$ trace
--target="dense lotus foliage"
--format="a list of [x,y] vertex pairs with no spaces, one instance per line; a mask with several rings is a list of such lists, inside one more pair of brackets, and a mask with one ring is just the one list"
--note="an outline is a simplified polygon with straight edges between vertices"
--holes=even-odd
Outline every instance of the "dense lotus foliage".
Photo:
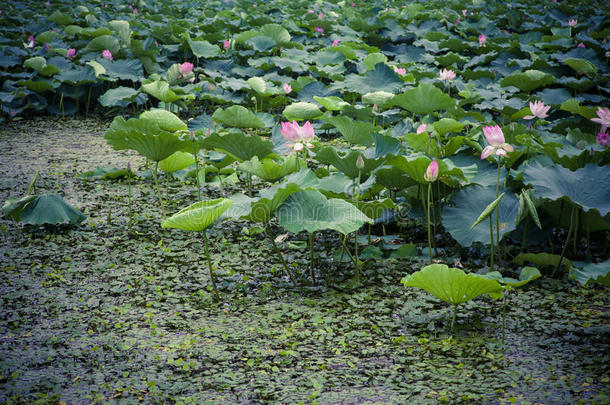
[[[610,125],[610,11],[586,1],[409,1],[139,1],[5,1],[0,7],[0,123],[6,123],[42,113],[60,117],[100,115],[112,120],[104,136],[112,149],[136,151],[145,161],[137,178],[154,188],[159,227],[202,232],[214,300],[223,301],[223,291],[210,258],[206,229],[227,221],[242,223],[247,235],[261,235],[273,248],[273,260],[294,288],[332,283],[319,262],[339,263],[350,274],[341,282],[354,291],[370,281],[370,263],[396,256],[413,260],[422,270],[403,279],[404,286],[420,288],[453,305],[452,330],[456,322],[455,307],[482,295],[505,301],[511,289],[542,276],[569,279],[564,282],[610,286],[608,252],[591,252],[592,241],[606,247],[610,225],[609,129]],[[197,187],[194,199],[177,210],[163,185],[176,180],[185,188]],[[8,201],[4,215],[34,211],[28,204],[42,197],[29,196]],[[463,271],[460,264],[446,262],[450,251],[461,257],[478,256],[478,267]],[[288,249],[302,249],[308,266],[292,264],[283,256]],[[316,252],[315,241],[321,234],[336,241],[330,251]],[[129,230],[132,234],[131,180],[136,176],[130,167],[120,175],[130,180]],[[399,251],[391,246],[401,233],[415,233]],[[37,224],[52,223],[41,214],[36,215]],[[180,231],[165,231],[170,239]],[[90,176],[107,176],[92,170]]]

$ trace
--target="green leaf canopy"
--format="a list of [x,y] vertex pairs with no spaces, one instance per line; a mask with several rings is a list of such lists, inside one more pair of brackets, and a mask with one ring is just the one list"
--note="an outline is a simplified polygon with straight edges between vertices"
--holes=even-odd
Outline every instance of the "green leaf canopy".
[[435,111],[445,109],[449,109],[455,106],[455,100],[430,83],[422,83],[417,87],[406,91],[402,94],[395,96],[391,101],[391,103],[413,113],[420,114],[428,114]]
[[233,203],[232,199],[220,198],[218,199],[201,201],[191,205],[181,210],[165,220],[161,224],[163,228],[173,228],[188,231],[202,231],[206,229],[228,209]]

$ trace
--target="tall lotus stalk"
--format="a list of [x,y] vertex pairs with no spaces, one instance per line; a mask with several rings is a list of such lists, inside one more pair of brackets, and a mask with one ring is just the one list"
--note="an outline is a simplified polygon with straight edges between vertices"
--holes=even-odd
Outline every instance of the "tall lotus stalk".
[[194,131],[192,129],[190,132],[190,137],[192,145],[193,151],[193,156],[195,160],[196,170],[196,180],[198,195],[198,200],[201,201],[201,190],[199,176],[199,167],[198,152],[197,154],[198,149],[196,148]]
[[[501,162],[501,158],[507,156],[507,152],[513,152],[514,148],[509,144],[505,142],[504,135],[499,125],[483,127],[484,136],[489,144],[482,150],[481,159],[486,159],[494,153],[497,157],[498,167],[497,174],[496,197],[498,199]],[[490,266],[493,267],[494,250],[493,231],[493,225],[492,218],[490,215],[490,231],[491,253]],[[500,257],[499,218],[499,204],[496,209],[496,234],[498,254]]]
[[427,201],[426,208],[427,228],[428,240],[428,245],[430,260],[430,264],[434,263],[433,262],[432,243],[432,235],[430,215],[431,197],[432,183],[436,181],[438,177],[439,171],[439,166],[437,161],[433,160],[429,165],[424,175],[424,178],[428,183]]
[[130,162],[128,162],[127,166],[128,188],[128,202],[129,224],[129,234],[132,234],[132,197],[131,176],[131,169]]
[[[360,191],[361,173],[365,166],[362,154],[359,154],[356,161],[356,166],[358,170],[358,176],[356,182],[355,202],[357,207],[360,195]],[[359,285],[361,279],[360,275],[360,271],[358,251],[358,232],[357,229],[354,233],[355,242],[354,243],[354,247],[355,271],[356,281]]]

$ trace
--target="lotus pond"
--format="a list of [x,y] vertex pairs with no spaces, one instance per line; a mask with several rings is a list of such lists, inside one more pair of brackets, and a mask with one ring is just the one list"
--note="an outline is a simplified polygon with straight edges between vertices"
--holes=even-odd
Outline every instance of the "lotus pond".
[[610,296],[609,66],[610,13],[591,2],[325,1],[61,1],[10,1],[0,5],[1,218],[0,225],[0,403],[396,403],[609,403]]

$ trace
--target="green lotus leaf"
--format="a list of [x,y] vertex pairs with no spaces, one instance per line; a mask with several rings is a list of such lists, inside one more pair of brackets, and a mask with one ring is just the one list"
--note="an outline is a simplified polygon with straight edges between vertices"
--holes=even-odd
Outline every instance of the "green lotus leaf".
[[233,204],[233,200],[223,198],[201,201],[193,204],[185,208],[163,221],[161,225],[164,228],[173,228],[188,231],[202,231],[209,227],[215,221]]
[[562,61],[578,73],[581,74],[593,74],[597,72],[597,67],[592,63],[587,60],[579,58],[567,58]]
[[[485,221],[470,229],[470,227],[484,210],[488,207],[489,203],[496,199],[495,186],[484,187],[480,186],[471,186],[463,189],[453,194],[451,198],[453,206],[443,207],[442,222],[444,227],[459,244],[465,247],[471,246],[475,242],[490,243],[490,236],[489,221]],[[500,238],[517,228],[514,221],[518,209],[518,199],[512,194],[507,192],[499,203],[500,213],[499,221],[500,227]],[[492,222],[495,229],[495,214],[492,215]],[[496,233],[494,228],[494,243]]]
[[31,68],[35,70],[40,74],[47,77],[59,73],[60,71],[56,66],[52,65],[47,65],[45,57],[40,56],[29,58],[24,61],[23,65]]
[[382,200],[362,201],[358,201],[357,205],[358,209],[362,212],[368,217],[372,219],[378,219],[382,215],[385,210],[397,208],[397,205],[393,202],[391,198],[386,198]]
[[306,163],[304,159],[300,158],[299,159],[294,155],[290,155],[285,158],[283,162],[279,163],[272,159],[267,158],[260,160],[256,155],[250,160],[241,163],[238,167],[239,170],[253,174],[264,180],[271,181],[275,181],[293,172],[297,171],[298,167],[306,167]]
[[408,133],[403,136],[404,140],[409,147],[414,150],[422,152],[429,156],[434,157],[440,157],[441,155],[438,144],[435,138],[432,137],[426,132],[418,134],[416,133]]
[[402,94],[395,96],[391,101],[391,103],[415,114],[428,114],[438,110],[449,109],[455,106],[455,100],[432,84],[428,83],[422,83],[417,87],[406,91]]
[[248,78],[247,82],[250,87],[259,94],[263,95],[266,94],[266,84],[264,80],[262,78],[258,77],[253,77],[249,79]]
[[30,195],[19,199],[13,198],[9,198],[3,205],[2,209],[3,217],[28,224],[38,225],[47,224],[65,224],[63,223],[77,224],[81,223],[86,217],[85,215],[67,203],[60,195],[53,193],[39,195]]
[[64,26],[68,25],[72,23],[72,19],[70,16],[65,14],[58,11],[54,11],[48,18],[49,21],[61,26]]
[[389,135],[384,135],[377,133],[373,133],[372,136],[374,142],[375,148],[375,158],[386,157],[391,154],[396,154],[404,147],[400,140]]
[[89,42],[84,51],[101,52],[104,50],[109,50],[114,56],[120,49],[120,44],[117,38],[110,35],[102,35],[94,38]]
[[50,80],[40,80],[34,81],[29,79],[25,81],[20,81],[19,84],[23,85],[30,90],[39,93],[53,92],[55,89],[54,85],[54,81]]
[[513,278],[507,277],[502,277],[501,273],[495,271],[485,274],[485,278],[486,277],[497,280],[499,282],[504,285],[512,287],[519,287],[524,285],[542,276],[538,268],[532,267],[523,267],[520,272],[518,280]]
[[353,179],[357,178],[360,171],[362,176],[366,176],[383,163],[383,158],[377,159],[366,158],[363,154],[364,168],[360,170],[356,167],[356,163],[358,156],[362,154],[361,152],[352,150],[344,156],[340,156],[335,148],[331,146],[325,146],[318,151],[315,157],[320,162],[332,165],[347,176]]
[[329,111],[337,111],[341,110],[344,106],[349,104],[339,97],[333,96],[324,97],[314,96],[314,100],[320,104],[324,108]]
[[510,75],[503,78],[500,82],[501,87],[513,86],[518,88],[522,91],[529,92],[537,88],[546,86],[554,82],[554,78],[552,75],[536,70],[527,70],[524,72],[515,72]]
[[198,58],[209,58],[217,56],[220,54],[220,48],[216,45],[212,44],[207,41],[203,40],[201,41],[197,40],[193,40],[187,35],[189,34],[184,34],[183,38],[185,38],[194,56]]
[[252,159],[255,155],[260,159],[267,157],[273,150],[273,144],[270,140],[262,138],[257,135],[246,135],[240,132],[232,132],[225,135],[220,135],[215,133],[205,138],[201,145],[203,148],[211,150],[214,149],[224,152],[230,155],[238,161],[243,162]]
[[457,305],[466,302],[484,294],[494,294],[501,293],[503,288],[497,280],[492,279],[479,275],[465,272],[456,268],[450,268],[444,264],[433,264],[427,266],[416,272],[403,278],[401,283],[406,287],[413,287],[423,289],[438,298],[450,304]]
[[78,176],[78,178],[85,181],[104,180],[112,180],[122,178],[133,177],[134,173],[130,170],[124,169],[120,169],[114,166],[99,166],[92,170],[84,172]]
[[351,74],[346,76],[344,83],[342,85],[346,89],[354,93],[363,94],[379,91],[388,91],[390,92],[397,91],[403,86],[403,82],[399,76],[389,67],[384,63],[376,63],[374,70],[370,70],[363,75]]
[[126,121],[121,117],[115,117],[110,127],[104,136],[108,143],[116,150],[123,150],[128,149],[135,150],[142,155],[153,161],[158,162],[164,159],[183,148],[185,142],[174,133],[166,131],[160,128],[156,122],[148,120],[138,119],[130,119]]
[[587,119],[592,119],[590,118],[596,117],[595,109],[590,107],[580,106],[578,101],[575,99],[569,99],[561,104],[560,109],[566,111],[570,112],[574,114],[577,114]]
[[521,265],[525,264],[529,262],[541,266],[556,267],[561,260],[562,265],[565,265],[568,269],[572,269],[573,265],[571,261],[556,254],[542,253],[521,253],[514,257],[512,261],[516,264]]
[[362,95],[362,101],[365,103],[376,105],[381,108],[385,107],[389,100],[393,98],[394,94],[384,91],[376,91],[378,92],[373,92]]
[[283,115],[289,120],[311,120],[316,119],[322,116],[323,114],[321,110],[315,104],[306,102],[297,102],[289,105],[283,110]]
[[397,191],[402,190],[414,185],[417,185],[417,182],[401,170],[395,167],[385,167],[378,169],[375,173],[375,179],[377,183],[391,190]]
[[120,87],[110,89],[100,96],[99,101],[102,106],[107,107],[122,106],[126,101],[130,102],[134,100],[140,92],[132,88],[120,86]]
[[381,53],[376,52],[368,55],[364,58],[363,63],[367,68],[367,70],[373,70],[378,63],[385,63],[388,61],[388,57]]
[[184,169],[195,163],[195,159],[192,154],[186,152],[178,151],[164,159],[159,162],[159,168],[167,173],[173,173],[179,170]]
[[60,82],[68,84],[75,86],[80,86],[87,83],[94,83],[96,79],[94,71],[92,70],[90,66],[76,66],[71,69],[67,69],[63,70],[58,74],[54,76],[54,79]]
[[569,277],[578,281],[583,286],[596,282],[610,288],[610,260],[606,260],[605,262],[595,263],[587,263],[581,270],[577,268],[573,268]]
[[105,75],[106,71],[103,65],[101,65],[98,61],[92,60],[86,63],[86,65],[90,66],[94,70],[96,78],[99,78],[99,76]]
[[239,105],[235,105],[223,110],[222,108],[218,108],[212,115],[212,120],[228,127],[243,128],[265,128],[264,122],[251,111],[244,107]]
[[142,90],[147,93],[161,101],[167,103],[171,103],[175,101],[180,100],[182,97],[176,94],[170,87],[169,83],[161,80],[158,80],[142,85]]
[[444,135],[448,133],[456,132],[460,132],[464,126],[464,125],[457,121],[451,118],[443,118],[438,121],[432,124],[436,132],[440,135]]
[[264,35],[259,35],[254,37],[247,40],[246,42],[252,46],[256,51],[263,52],[268,51],[274,48],[278,45],[276,41],[272,38],[268,36]]
[[[432,160],[426,156],[422,156],[411,158],[404,156],[396,156],[388,159],[385,163],[399,169],[420,184],[428,184],[424,177],[427,169]],[[473,174],[469,171],[472,170],[477,166],[456,167],[450,159],[444,159],[442,160],[437,160],[439,164],[439,180],[448,184],[455,184],[457,179],[464,181],[468,181],[467,173],[469,177]]]
[[282,26],[278,24],[272,23],[273,24],[268,24],[261,26],[260,33],[265,36],[269,37],[275,40],[276,43],[280,45],[285,45],[291,41],[291,37],[288,31]]
[[163,109],[152,109],[144,112],[140,115],[140,119],[151,121],[155,123],[163,130],[172,132],[176,131],[187,130],[188,128],[186,124],[177,116],[171,112],[167,111]]
[[129,22],[124,20],[113,20],[108,22],[108,27],[112,30],[117,33],[119,37],[125,44],[129,46],[131,41],[131,31]]
[[368,146],[372,144],[373,139],[371,135],[375,130],[375,126],[371,123],[358,121],[352,119],[344,115],[340,115],[342,116],[330,117],[325,118],[324,120],[337,128],[337,129],[350,144],[363,145]]
[[129,80],[134,82],[138,82],[142,80],[144,75],[143,71],[142,62],[138,59],[125,60],[125,59],[111,61],[107,59],[102,59],[96,63],[98,63],[104,67],[105,74],[114,79]]
[[339,199],[327,199],[321,192],[314,190],[305,190],[303,191],[298,191],[289,196],[277,211],[277,216],[279,224],[287,230],[294,233],[305,231],[312,233],[320,230],[329,229],[335,230],[345,235],[349,233],[357,230],[365,223],[372,223],[374,222],[354,206],[345,200]]
[[524,166],[523,171],[523,180],[525,184],[530,184],[534,186],[536,195],[545,199],[554,200],[565,198],[580,206],[585,212],[594,209],[604,216],[610,212],[610,178],[607,167],[589,164],[582,168],[572,171],[562,166],[556,165],[549,167],[542,166],[538,161]]

